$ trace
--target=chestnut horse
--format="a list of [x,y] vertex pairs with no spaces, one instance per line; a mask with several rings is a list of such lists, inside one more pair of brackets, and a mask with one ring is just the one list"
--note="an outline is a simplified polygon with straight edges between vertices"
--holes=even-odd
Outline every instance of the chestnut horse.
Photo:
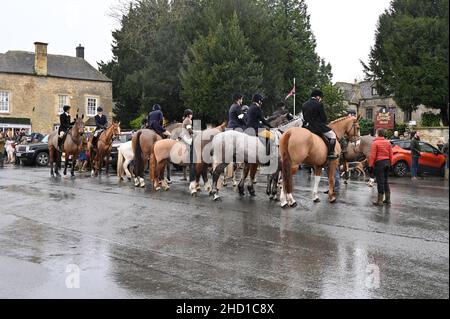
[[[304,128],[291,128],[281,137],[280,144],[280,152],[282,163],[282,170],[283,186],[280,198],[282,208],[289,206],[294,208],[297,204],[293,197],[293,176],[297,171],[300,165],[304,163],[314,167],[315,175],[315,180],[313,194],[313,198],[314,202],[319,202],[318,189],[322,172],[322,168],[328,164],[329,188],[329,202],[333,204],[336,200],[336,196],[334,192],[334,178],[339,159],[327,161],[328,148],[322,138],[315,134]],[[332,122],[329,126],[336,134],[338,140],[345,136],[352,142],[356,141],[360,137],[359,117],[348,116]],[[341,151],[340,144],[337,141],[335,151],[338,155]]]
[[91,175],[93,177],[97,177],[101,171],[104,162],[105,163],[106,169],[106,175],[109,175],[109,161],[111,154],[113,139],[115,136],[120,135],[120,123],[113,122],[113,124],[106,129],[100,136],[97,142],[97,147],[95,150],[92,143],[93,136],[89,142],[90,158],[90,165],[92,170]]
[[[84,129],[85,125],[83,121],[84,115],[80,118],[77,113],[73,127],[68,132],[66,137],[62,148],[62,152],[58,152],[58,130],[51,133],[48,139],[49,157],[50,166],[51,172],[52,177],[56,176],[60,177],[59,170],[61,163],[61,159],[62,153],[65,153],[65,162],[64,177],[67,173],[68,164],[70,156],[72,156],[72,160],[71,175],[73,178],[75,175],[75,165],[82,148],[82,143],[83,141],[82,136],[84,133]],[[54,172],[54,164],[56,161],[56,167]]]
[[156,133],[155,131],[147,129],[142,129],[133,135],[132,142],[132,147],[134,155],[134,164],[135,186],[143,188],[145,187],[144,172],[146,164],[148,164],[150,171],[150,179],[152,182],[155,178],[154,175],[155,169],[152,159],[153,154],[154,146],[156,142],[162,140],[161,136]]
[[[194,180],[191,180],[190,189],[192,196],[195,196],[200,188],[199,184],[201,176],[205,184],[205,191],[210,192],[212,187],[208,181],[208,168],[207,159],[203,158],[203,152],[207,145],[211,143],[212,139],[218,134],[225,131],[226,123],[223,124],[215,128],[206,130],[201,132],[194,132],[194,136],[193,141],[196,154],[202,155],[201,162],[192,164],[190,160],[189,147],[183,141],[167,140],[162,140],[155,143],[154,150],[154,163],[156,170],[154,185],[155,189],[159,190],[161,185],[166,190],[170,189],[167,183],[164,179],[164,170],[167,164],[172,163],[185,167],[191,164],[191,168],[196,171],[191,175]],[[209,152],[206,156],[210,156]]]

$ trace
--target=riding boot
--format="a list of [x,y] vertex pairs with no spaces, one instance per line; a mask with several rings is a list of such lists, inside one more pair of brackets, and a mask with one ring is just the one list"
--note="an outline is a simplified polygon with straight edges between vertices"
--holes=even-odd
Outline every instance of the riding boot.
[[266,143],[265,143],[266,145],[266,156],[270,156],[270,139],[268,138],[265,139]]
[[387,205],[391,205],[391,194],[392,193],[389,192],[385,193],[385,199],[383,203]]
[[62,149],[64,138],[58,137],[58,151],[61,152],[62,152]]
[[335,153],[336,139],[330,139],[330,141],[328,147],[328,159],[333,160],[339,159],[337,158],[339,157],[335,155]]
[[378,197],[376,202],[373,202],[373,205],[378,206],[383,206],[383,202],[384,194],[378,194]]

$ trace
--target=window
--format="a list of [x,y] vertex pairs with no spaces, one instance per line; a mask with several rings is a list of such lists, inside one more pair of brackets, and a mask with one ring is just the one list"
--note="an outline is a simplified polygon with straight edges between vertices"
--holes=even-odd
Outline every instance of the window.
[[409,123],[412,119],[412,111],[405,111],[404,114],[404,121],[405,123]]
[[69,97],[66,95],[59,95],[58,98],[58,114],[60,114],[64,112],[63,108],[64,108],[65,105],[69,105]]
[[87,115],[92,117],[96,115],[97,103],[97,98],[93,98],[89,97],[88,99],[87,97]]
[[419,143],[421,152],[428,153],[434,153],[436,150],[430,145],[423,143]]
[[0,91],[0,113],[9,113],[9,103],[10,99],[9,92],[4,91]]
[[376,87],[372,87],[372,96],[377,96],[378,94]]
[[369,120],[373,120],[373,110],[372,108],[368,108],[367,110],[366,108],[366,119]]

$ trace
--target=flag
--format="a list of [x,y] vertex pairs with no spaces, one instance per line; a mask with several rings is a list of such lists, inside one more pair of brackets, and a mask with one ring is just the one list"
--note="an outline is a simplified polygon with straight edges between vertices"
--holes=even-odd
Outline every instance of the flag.
[[294,96],[296,93],[296,89],[295,84],[293,88],[286,97],[285,100],[286,100],[292,96]]

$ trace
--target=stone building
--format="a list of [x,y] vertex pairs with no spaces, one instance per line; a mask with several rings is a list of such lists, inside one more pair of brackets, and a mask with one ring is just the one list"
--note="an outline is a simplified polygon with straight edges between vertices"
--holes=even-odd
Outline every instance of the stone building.
[[72,118],[84,114],[87,121],[95,116],[97,107],[102,106],[108,118],[112,118],[112,81],[94,68],[84,58],[84,48],[80,46],[76,48],[76,57],[47,54],[47,43],[35,42],[35,52],[9,51],[0,55],[0,130],[25,128],[29,132],[49,133],[58,127],[60,115],[64,105],[70,105]]
[[353,83],[339,82],[335,84],[340,89],[344,95],[345,102],[349,109],[352,109],[364,118],[371,121],[375,120],[376,114],[384,109],[391,112],[395,115],[395,119],[396,123],[408,123],[411,121],[416,121],[419,125],[423,113],[432,112],[438,114],[440,110],[435,110],[429,109],[422,105],[414,112],[404,112],[397,105],[392,96],[385,97],[378,94],[374,82],[369,81],[357,82]]

